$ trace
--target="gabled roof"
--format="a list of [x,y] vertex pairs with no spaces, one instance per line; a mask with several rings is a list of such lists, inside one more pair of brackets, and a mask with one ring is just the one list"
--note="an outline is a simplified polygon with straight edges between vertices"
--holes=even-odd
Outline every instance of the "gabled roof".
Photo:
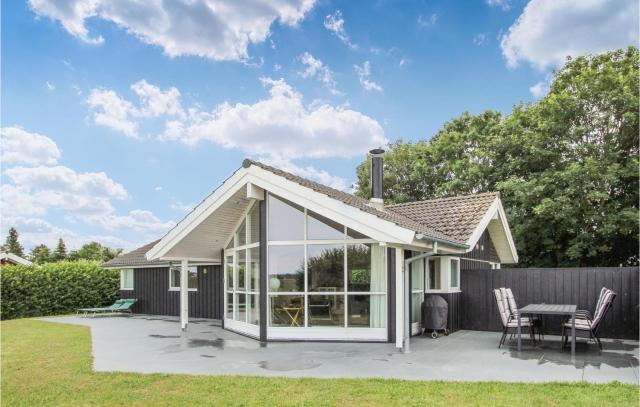
[[496,191],[478,194],[428,200],[391,205],[386,208],[392,211],[402,214],[422,224],[427,225],[442,232],[451,238],[461,242],[467,242],[472,235],[491,206],[500,195]]
[[167,262],[162,260],[147,260],[145,255],[147,251],[151,249],[160,239],[158,239],[132,251],[121,255],[104,263],[102,267],[111,268],[146,266],[150,266],[167,264]]
[[26,265],[32,265],[32,262],[19,256],[12,253],[6,253],[2,252],[1,254],[0,252],[0,260],[4,260],[15,264]]
[[411,230],[428,238],[432,238],[460,245],[465,243],[464,242],[433,227],[427,223],[421,222],[389,207],[382,211],[371,206],[369,201],[351,194],[344,192],[290,173],[254,160],[245,159],[243,163],[243,167],[247,168],[253,165],[301,185],[323,194],[331,198],[370,214],[374,215],[383,220],[390,221],[401,227]]

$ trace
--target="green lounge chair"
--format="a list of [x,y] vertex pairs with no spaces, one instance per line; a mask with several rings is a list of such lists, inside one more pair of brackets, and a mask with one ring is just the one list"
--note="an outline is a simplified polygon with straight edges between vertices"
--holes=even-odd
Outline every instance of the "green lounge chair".
[[77,310],[77,314],[78,316],[81,312],[85,317],[91,314],[94,316],[98,314],[110,313],[119,312],[127,312],[131,313],[131,308],[137,301],[137,299],[120,299],[115,301],[112,305],[108,307],[86,308],[82,308]]

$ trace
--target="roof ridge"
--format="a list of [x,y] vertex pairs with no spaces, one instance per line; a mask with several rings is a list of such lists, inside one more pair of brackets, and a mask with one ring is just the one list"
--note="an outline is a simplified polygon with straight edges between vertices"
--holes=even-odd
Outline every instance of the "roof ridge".
[[445,197],[429,199],[421,200],[417,201],[405,202],[388,205],[387,204],[386,208],[391,208],[401,206],[405,206],[421,204],[428,202],[446,201],[453,200],[458,200],[475,197],[486,196],[492,195],[495,196],[499,196],[499,191],[489,191],[475,194],[461,195]]

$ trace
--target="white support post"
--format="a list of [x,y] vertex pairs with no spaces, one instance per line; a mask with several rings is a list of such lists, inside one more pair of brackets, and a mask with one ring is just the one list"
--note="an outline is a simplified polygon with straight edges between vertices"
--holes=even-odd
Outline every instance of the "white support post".
[[186,331],[188,323],[188,260],[182,258],[181,262],[180,275],[180,314],[181,330]]
[[395,279],[396,283],[395,285],[396,293],[395,297],[396,303],[396,330],[396,348],[401,349],[403,348],[405,331],[404,326],[404,275],[403,271],[404,263],[404,253],[403,249],[395,248],[395,257],[396,261],[395,270]]

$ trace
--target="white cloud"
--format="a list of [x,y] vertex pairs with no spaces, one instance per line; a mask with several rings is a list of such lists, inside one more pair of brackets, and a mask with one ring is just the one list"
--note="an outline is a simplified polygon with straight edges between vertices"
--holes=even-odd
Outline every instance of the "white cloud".
[[83,219],[85,222],[102,227],[107,230],[129,231],[140,232],[153,236],[159,236],[167,231],[176,224],[172,221],[163,222],[150,211],[137,209],[131,211],[126,215],[122,216],[113,214],[102,215],[98,216],[91,216]]
[[352,49],[357,49],[357,45],[351,42],[349,37],[344,27],[344,20],[342,14],[340,10],[336,10],[333,14],[330,14],[325,17],[324,23],[324,27],[343,42],[347,46]]
[[195,207],[196,205],[192,203],[186,203],[186,204],[180,201],[176,201],[171,204],[170,203],[170,208],[179,211],[184,212],[188,212],[192,211]]
[[5,127],[0,129],[0,137],[1,161],[4,163],[18,162],[35,165],[42,164],[56,164],[61,155],[61,153],[55,142],[51,139],[41,134],[28,132],[19,127]]
[[166,115],[184,117],[185,113],[182,107],[180,99],[181,95],[177,88],[171,87],[163,92],[159,87],[150,84],[144,79],[131,85],[132,91],[137,95],[139,100],[137,106],[119,96],[115,91],[101,88],[93,88],[86,100],[91,110],[94,123],[108,127],[121,132],[130,137],[138,138],[138,124],[134,118],[152,118]]
[[509,10],[511,6],[511,0],[485,0],[485,2],[488,6],[493,7],[499,7],[503,10]]
[[437,23],[438,17],[439,16],[435,13],[434,13],[429,16],[425,17],[421,15],[417,17],[417,22],[420,27],[427,28],[433,27]]
[[300,166],[293,163],[289,160],[285,158],[263,157],[259,157],[258,160],[268,165],[270,165],[299,176],[312,179],[324,185],[341,190],[346,190],[349,186],[347,180],[341,177],[332,175],[324,170],[319,170],[312,166]]
[[218,60],[244,60],[248,58],[248,45],[262,43],[269,37],[271,26],[275,21],[285,25],[296,26],[314,6],[315,0],[291,0],[274,2],[267,0],[200,0],[178,1],[94,0],[29,0],[30,7],[38,15],[60,22],[68,33],[88,43],[99,44],[105,41],[102,36],[91,37],[85,24],[88,19],[96,18],[111,22],[148,44],[159,46],[170,57],[192,55]]
[[473,38],[473,43],[476,45],[480,46],[484,45],[484,44],[486,40],[486,35],[483,33],[478,33],[480,34],[476,34]]
[[362,66],[354,65],[354,68],[359,78],[360,83],[366,91],[373,91],[382,92],[383,90],[382,86],[377,83],[372,81],[368,79],[371,73],[370,70],[370,62],[366,60]]
[[68,250],[73,250],[78,249],[83,245],[90,242],[95,241],[112,248],[121,248],[128,250],[138,247],[142,243],[146,243],[147,241],[134,242],[114,236],[110,235],[90,234],[82,235],[65,228],[60,228],[41,218],[15,217],[3,217],[3,232],[10,227],[14,227],[18,230],[20,243],[28,250],[40,244],[44,244],[51,248],[55,247],[59,238],[64,240]]
[[48,90],[50,91],[54,91],[56,89],[55,85],[52,84],[48,81],[46,81],[45,84]]
[[333,77],[333,73],[321,60],[317,59],[310,53],[306,52],[301,55],[298,58],[305,67],[304,71],[299,72],[299,75],[304,78],[314,77],[321,81],[324,85],[332,94],[337,95],[341,93],[336,88],[336,84]]
[[155,188],[154,186],[154,191],[159,192],[160,190],[161,192],[163,188],[160,186],[156,186]]
[[549,86],[547,82],[543,81],[540,81],[529,88],[529,90],[534,97],[537,98],[541,98],[546,95],[549,90]]
[[531,0],[517,20],[502,38],[501,43],[502,51],[509,67],[517,67],[520,61],[525,61],[540,69],[560,66],[568,56],[575,56],[590,53],[597,53],[638,43],[638,28],[637,21],[639,9],[637,0],[557,0],[551,1]]
[[12,182],[1,185],[3,214],[20,215],[42,215],[49,209],[58,209],[72,211],[74,215],[79,217],[87,215],[108,214],[114,209],[110,201],[114,199],[125,199],[128,195],[124,187],[111,179],[103,172],[93,172],[79,173],[67,167],[62,166],[42,167],[13,167],[4,171],[5,176]]
[[410,62],[411,62],[411,59],[407,58],[401,58],[398,64],[399,67],[403,67],[404,66]]

